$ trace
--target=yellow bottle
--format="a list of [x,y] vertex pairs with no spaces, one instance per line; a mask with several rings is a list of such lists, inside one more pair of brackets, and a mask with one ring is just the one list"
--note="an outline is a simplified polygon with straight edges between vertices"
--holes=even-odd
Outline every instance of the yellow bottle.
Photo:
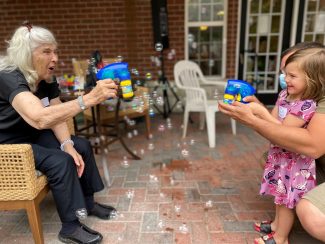
[[120,82],[120,86],[122,91],[122,96],[124,100],[131,100],[133,98],[134,94],[132,87],[132,83],[131,80],[124,80]]

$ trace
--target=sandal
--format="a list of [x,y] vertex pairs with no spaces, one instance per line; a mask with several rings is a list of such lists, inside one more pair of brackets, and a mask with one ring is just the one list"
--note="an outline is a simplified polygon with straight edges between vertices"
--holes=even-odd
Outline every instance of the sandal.
[[[273,237],[273,234],[268,234],[261,237],[261,238],[264,242],[266,244],[276,244],[276,243]],[[259,244],[259,243],[255,238],[254,243],[255,244]]]
[[[262,241],[263,239],[264,244],[276,244],[276,242],[273,237],[273,234],[269,233],[271,234],[269,234],[262,236],[261,237]],[[258,240],[255,239],[254,242],[254,244],[259,244]],[[289,244],[289,240],[288,243]]]
[[254,229],[258,232],[266,234],[271,234],[275,232],[273,230],[272,232],[271,225],[272,221],[263,221],[259,224],[261,225],[257,225],[257,223],[254,223]]

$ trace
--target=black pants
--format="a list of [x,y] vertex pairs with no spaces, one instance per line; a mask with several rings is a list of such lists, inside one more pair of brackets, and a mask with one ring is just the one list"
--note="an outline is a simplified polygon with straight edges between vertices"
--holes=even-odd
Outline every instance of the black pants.
[[71,138],[74,142],[74,146],[76,150],[82,157],[85,163],[85,167],[82,177],[78,178],[76,166],[72,157],[67,153],[60,150],[60,144],[51,130],[44,130],[32,145],[35,160],[36,168],[44,174],[46,175],[55,201],[59,216],[62,222],[69,222],[77,219],[75,211],[81,208],[86,208],[84,197],[92,195],[96,192],[102,190],[104,186],[99,174],[91,146],[88,140],[74,136]]

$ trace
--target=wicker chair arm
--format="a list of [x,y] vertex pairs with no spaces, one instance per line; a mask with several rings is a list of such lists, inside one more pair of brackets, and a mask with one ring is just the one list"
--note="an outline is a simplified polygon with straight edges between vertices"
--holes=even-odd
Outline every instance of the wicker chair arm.
[[0,146],[0,200],[4,200],[8,199],[12,200],[14,199],[18,200],[33,199],[39,191],[38,187],[39,188],[36,175],[34,159],[33,152],[30,144],[4,144]]

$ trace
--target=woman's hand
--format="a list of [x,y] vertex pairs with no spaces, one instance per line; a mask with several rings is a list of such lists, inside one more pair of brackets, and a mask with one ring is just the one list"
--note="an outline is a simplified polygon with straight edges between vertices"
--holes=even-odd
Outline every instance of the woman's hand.
[[105,79],[103,80],[99,80],[94,88],[87,94],[83,96],[84,102],[87,108],[95,105],[108,99],[109,98],[115,98],[117,95],[117,91],[118,87],[112,79]]
[[81,156],[75,149],[71,144],[66,144],[65,148],[65,152],[71,155],[73,158],[77,168],[77,172],[79,179],[82,175],[84,170],[85,165],[83,160]]
[[244,104],[236,101],[231,104],[231,105],[223,103],[224,102],[219,102],[219,107],[218,105],[220,112],[221,112],[244,124],[250,126],[252,125],[253,121],[256,117],[253,113],[252,109],[248,104]]

